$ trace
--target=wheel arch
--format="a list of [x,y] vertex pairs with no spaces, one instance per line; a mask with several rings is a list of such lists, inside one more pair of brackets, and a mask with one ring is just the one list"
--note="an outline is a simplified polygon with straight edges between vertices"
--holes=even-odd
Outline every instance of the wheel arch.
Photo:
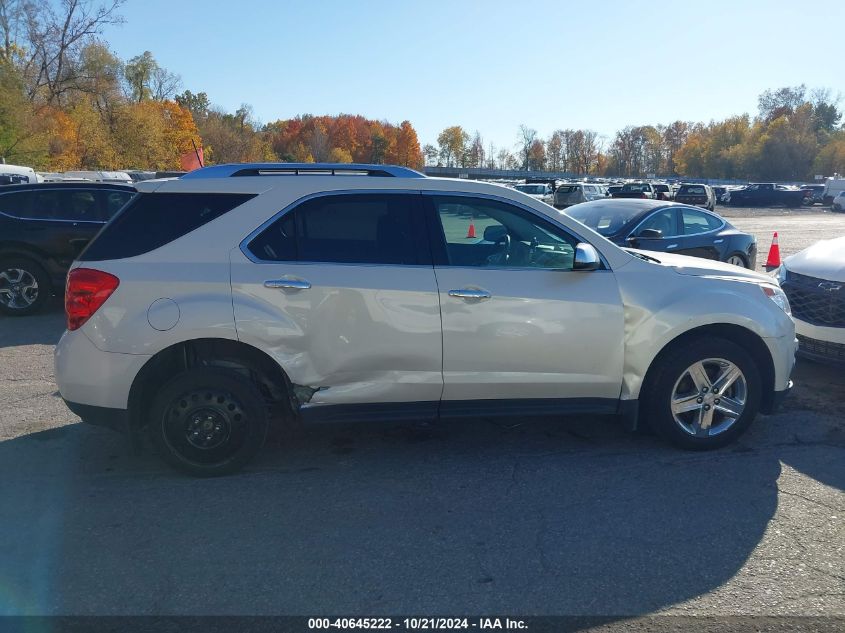
[[774,391],[775,371],[774,362],[766,344],[760,336],[751,330],[739,325],[721,323],[705,325],[693,328],[680,334],[666,343],[655,356],[649,365],[641,385],[640,394],[648,388],[655,374],[655,370],[667,355],[679,347],[689,344],[693,340],[707,337],[714,338],[723,338],[736,344],[747,352],[753,358],[759,369],[763,392],[761,396],[761,411],[766,413],[771,411],[774,403]]
[[129,391],[128,400],[130,430],[134,432],[146,426],[145,416],[149,405],[158,389],[176,375],[191,368],[208,366],[230,369],[243,374],[257,384],[271,409],[271,417],[292,420],[299,405],[293,401],[293,386],[286,372],[272,357],[254,346],[236,340],[212,338],[201,338],[181,341],[159,351],[146,362],[134,379]]

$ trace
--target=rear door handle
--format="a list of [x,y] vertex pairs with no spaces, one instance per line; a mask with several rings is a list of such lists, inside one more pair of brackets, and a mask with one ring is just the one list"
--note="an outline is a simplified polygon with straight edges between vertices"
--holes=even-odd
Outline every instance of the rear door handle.
[[288,289],[303,290],[311,288],[311,283],[305,280],[297,279],[277,279],[275,280],[268,280],[264,282],[264,287],[271,289]]
[[678,246],[678,244],[676,242],[675,244],[671,244],[666,247],[668,249],[666,250],[677,248]]
[[714,244],[719,244],[724,242],[724,239],[716,239],[715,241],[714,239]]
[[464,289],[456,289],[448,291],[449,296],[467,299],[478,299],[476,300],[488,299],[492,296],[490,292],[482,289],[462,288]]

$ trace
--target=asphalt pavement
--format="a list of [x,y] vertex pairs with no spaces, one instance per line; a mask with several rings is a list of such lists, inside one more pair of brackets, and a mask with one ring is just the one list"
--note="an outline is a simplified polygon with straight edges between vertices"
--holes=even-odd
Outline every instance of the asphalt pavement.
[[[0,591],[0,614],[136,615],[141,614],[455,615],[464,614],[639,616],[649,614],[727,616],[750,615],[845,615],[845,371],[801,361],[795,372],[796,389],[778,415],[762,416],[736,445],[705,454],[679,451],[650,436],[625,433],[612,416],[311,426],[288,438],[274,437],[256,463],[241,475],[210,480],[189,479],[168,469],[151,454],[134,455],[120,435],[83,425],[60,402],[52,376],[52,349],[64,326],[59,305],[46,314],[25,319],[0,318]],[[783,214],[781,245],[810,240],[829,213]],[[759,221],[770,231],[772,220],[763,215],[733,221],[740,227]]]

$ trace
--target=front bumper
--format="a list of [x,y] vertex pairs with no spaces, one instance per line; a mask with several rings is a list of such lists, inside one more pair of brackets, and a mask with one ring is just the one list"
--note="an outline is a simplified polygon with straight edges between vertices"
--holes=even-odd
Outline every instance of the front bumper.
[[792,390],[793,388],[793,381],[789,380],[786,390],[774,391],[772,397],[771,401],[766,408],[764,413],[769,414],[777,413],[783,402]]

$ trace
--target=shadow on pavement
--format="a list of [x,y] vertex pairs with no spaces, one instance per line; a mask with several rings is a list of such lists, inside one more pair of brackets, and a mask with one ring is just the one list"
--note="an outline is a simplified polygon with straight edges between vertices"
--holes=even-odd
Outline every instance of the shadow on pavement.
[[776,510],[782,462],[840,489],[845,485],[842,451],[845,439],[820,422],[791,422],[791,415],[761,420],[740,444],[711,454],[679,452],[650,437],[628,435],[606,418],[492,422],[483,420],[424,424],[310,427],[283,446],[269,446],[253,469],[238,476],[211,480],[190,479],[172,473],[151,456],[131,457],[121,437],[76,423],[0,443],[0,476],[4,489],[0,518],[0,613],[77,614],[522,614],[645,614],[698,596],[731,580],[760,542]]
[[[762,539],[778,507],[778,480],[785,465],[837,490],[845,490],[845,377],[838,369],[800,361],[795,371],[796,388],[781,414],[760,419],[738,444],[710,454],[675,451],[649,436],[630,436],[610,418],[440,422],[436,424],[331,425],[307,428],[286,442],[269,446],[253,468],[239,476],[197,481],[172,473],[152,455],[132,456],[121,436],[75,423],[0,442],[0,614],[392,614],[637,615],[671,607],[719,587],[736,575]],[[63,317],[57,309],[36,317],[0,320],[0,346],[55,343],[63,328]]]
[[10,317],[0,314],[0,348],[36,344],[46,344],[53,345],[58,342],[65,328],[65,318],[63,305],[57,298],[53,298],[43,311],[32,316],[16,317]]

